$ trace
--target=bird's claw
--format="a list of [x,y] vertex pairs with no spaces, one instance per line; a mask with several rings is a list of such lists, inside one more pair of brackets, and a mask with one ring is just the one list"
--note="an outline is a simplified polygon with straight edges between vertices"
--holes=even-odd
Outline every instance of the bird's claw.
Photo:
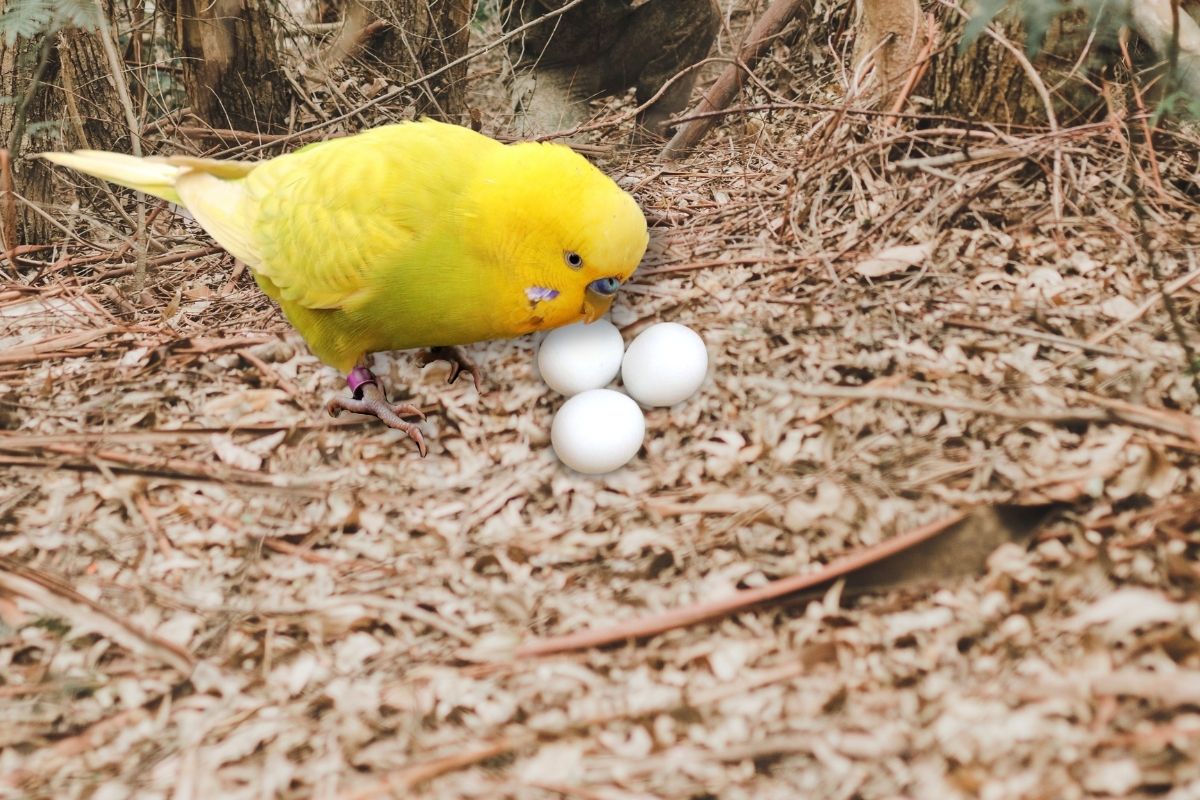
[[408,403],[394,404],[388,402],[381,389],[373,381],[360,385],[356,391],[357,397],[340,396],[332,399],[327,405],[327,411],[332,416],[336,416],[343,410],[366,415],[374,416],[387,426],[404,432],[417,446],[421,457],[427,456],[427,448],[422,434],[417,425],[403,420],[402,416],[425,418],[424,413],[416,406]]
[[469,356],[459,346],[443,346],[432,348],[422,356],[422,368],[437,361],[446,361],[450,363],[451,367],[447,382],[449,384],[454,384],[464,370],[470,373],[477,392],[480,392],[481,371]]

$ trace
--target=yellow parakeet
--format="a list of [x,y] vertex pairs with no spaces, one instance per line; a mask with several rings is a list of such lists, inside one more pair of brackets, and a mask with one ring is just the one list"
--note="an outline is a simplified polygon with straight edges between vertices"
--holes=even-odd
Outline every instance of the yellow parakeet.
[[97,151],[42,154],[50,161],[183,205],[217,242],[250,267],[260,287],[274,299],[318,358],[346,373],[353,396],[334,399],[329,409],[371,414],[410,435],[424,456],[425,446],[419,428],[400,417],[420,413],[410,405],[390,405],[364,361],[371,352],[431,346],[436,356],[454,361],[451,382],[464,366],[479,374],[456,345],[520,335],[602,316],[618,288],[635,271],[648,243],[646,220],[633,198],[579,154],[562,145],[537,143],[503,144],[463,127],[423,120],[380,127],[352,136],[322,142],[258,163],[181,157],[147,158]]

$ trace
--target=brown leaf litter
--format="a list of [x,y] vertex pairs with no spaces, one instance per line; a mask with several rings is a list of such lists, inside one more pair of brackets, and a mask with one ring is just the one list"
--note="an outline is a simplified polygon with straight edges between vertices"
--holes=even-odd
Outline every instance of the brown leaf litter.
[[[855,110],[787,56],[794,42],[761,63],[744,111],[727,114],[690,159],[664,164],[625,145],[626,128],[596,130],[606,168],[634,191],[654,222],[652,254],[613,312],[627,338],[657,319],[683,322],[705,335],[714,370],[699,396],[676,408],[650,411],[644,452],[626,469],[595,479],[566,472],[549,449],[550,420],[560,401],[534,377],[531,339],[471,347],[486,374],[484,395],[403,353],[378,355],[375,368],[428,413],[429,458],[420,461],[402,436],[363,419],[328,419],[321,406],[343,382],[313,358],[243,271],[167,208],[153,219],[152,233],[170,252],[154,255],[145,287],[132,285],[133,249],[79,222],[76,240],[21,256],[21,280],[0,287],[0,795],[39,797],[991,798],[1192,797],[1200,790],[1200,567],[1200,473],[1197,398],[1136,231],[1130,177],[1151,156],[1122,120],[1004,137],[957,120],[888,122]],[[531,644],[739,597],[970,513],[994,539],[966,554],[909,552],[902,562],[838,582],[607,646],[531,658]],[[1185,321],[1197,320],[1196,140],[1182,128],[1156,140],[1163,193],[1144,197],[1154,255]],[[1047,518],[1003,523],[1013,503],[1055,508]],[[1061,163],[1064,211],[1056,220],[1047,176]],[[948,158],[968,142],[996,150],[985,159]]]

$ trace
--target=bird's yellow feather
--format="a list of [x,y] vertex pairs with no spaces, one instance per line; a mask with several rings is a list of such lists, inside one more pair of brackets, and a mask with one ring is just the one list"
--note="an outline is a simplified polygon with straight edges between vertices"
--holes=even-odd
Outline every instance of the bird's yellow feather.
[[524,143],[507,146],[465,128],[424,120],[381,127],[353,136],[323,142],[256,164],[184,158],[142,159],[107,153],[44,154],[53,161],[185,205],[212,237],[251,268],[260,286],[278,302],[318,358],[347,371],[368,353],[381,350],[459,344],[518,335],[600,316],[611,304],[611,289],[634,273],[647,245],[646,222],[633,199],[581,156],[562,145]]

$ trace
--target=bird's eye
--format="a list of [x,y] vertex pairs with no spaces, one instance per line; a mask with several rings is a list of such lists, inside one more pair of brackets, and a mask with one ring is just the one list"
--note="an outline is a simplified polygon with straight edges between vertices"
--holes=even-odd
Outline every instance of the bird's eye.
[[583,259],[579,254],[573,251],[566,251],[564,254],[564,258],[568,266],[573,269],[580,269],[583,265]]
[[621,284],[616,278],[610,277],[595,280],[588,285],[588,289],[597,294],[604,296],[609,296],[615,294]]

